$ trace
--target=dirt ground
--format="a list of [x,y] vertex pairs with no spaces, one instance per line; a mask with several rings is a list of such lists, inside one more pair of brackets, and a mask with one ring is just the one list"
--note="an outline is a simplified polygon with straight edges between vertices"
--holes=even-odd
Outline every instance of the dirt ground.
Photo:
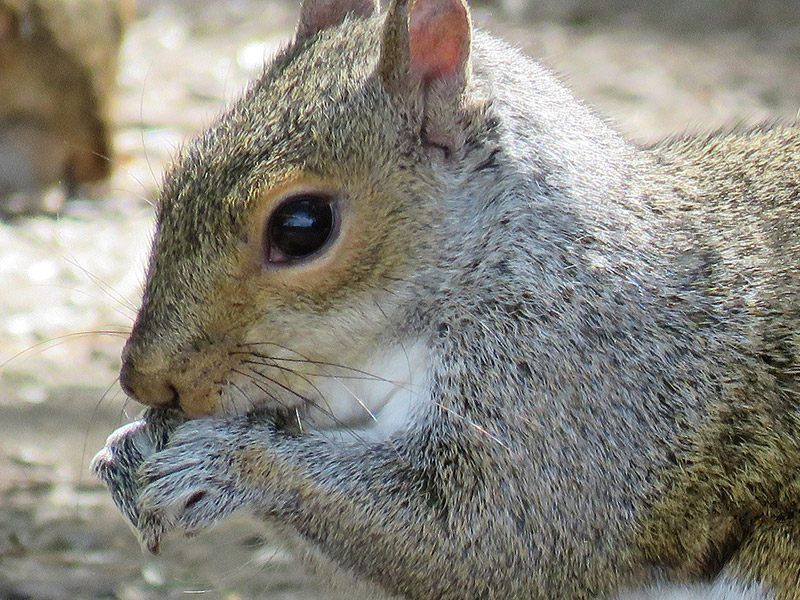
[[[151,231],[152,206],[162,170],[182,140],[201,129],[261,68],[262,61],[289,37],[295,18],[295,4],[253,0],[176,2],[153,0],[140,2],[140,13],[124,43],[115,136],[117,148],[114,177],[96,197],[71,200],[57,217],[33,217],[0,223],[0,600],[108,598],[131,600],[186,598],[191,594],[210,599],[293,599],[325,597],[325,582],[315,585],[280,547],[243,518],[193,540],[171,540],[160,557],[145,556],[100,484],[88,472],[88,463],[108,433],[137,414],[138,408],[125,400],[116,382],[120,349],[135,312]],[[608,2],[550,1],[505,20],[492,5],[476,8],[475,23],[510,40],[558,71],[575,92],[636,140],[649,140],[673,131],[711,129],[720,125],[800,117],[800,4],[797,0],[673,2]]]

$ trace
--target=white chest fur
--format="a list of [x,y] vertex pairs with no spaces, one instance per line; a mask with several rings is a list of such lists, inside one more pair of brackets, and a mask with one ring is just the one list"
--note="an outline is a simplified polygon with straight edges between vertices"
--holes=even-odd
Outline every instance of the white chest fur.
[[[305,431],[323,431],[333,435],[353,436],[365,441],[384,439],[407,425],[429,400],[429,353],[422,341],[415,341],[394,345],[355,364],[342,365],[317,361],[305,363],[294,353],[288,352],[286,357],[276,356],[262,357],[263,363],[246,371],[236,368],[222,391],[222,399],[217,408],[217,417],[241,414],[261,405],[271,405],[295,411],[298,426]],[[296,376],[292,378],[281,379],[289,366]],[[271,372],[268,365],[276,365]]]
[[428,353],[421,341],[392,347],[386,351],[371,358],[347,373],[337,373],[335,369],[318,377],[315,382],[320,398],[318,405],[310,408],[303,418],[303,424],[318,430],[329,430],[344,434],[351,434],[362,439],[383,439],[406,426],[429,399],[428,386]]

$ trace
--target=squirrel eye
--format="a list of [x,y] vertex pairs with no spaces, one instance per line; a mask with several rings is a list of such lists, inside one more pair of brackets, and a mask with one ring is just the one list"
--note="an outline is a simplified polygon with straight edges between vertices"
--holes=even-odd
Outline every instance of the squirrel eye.
[[268,263],[283,263],[303,259],[320,251],[331,238],[334,227],[334,209],[328,197],[310,194],[293,197],[279,206],[272,214],[268,222],[265,237],[265,256]]

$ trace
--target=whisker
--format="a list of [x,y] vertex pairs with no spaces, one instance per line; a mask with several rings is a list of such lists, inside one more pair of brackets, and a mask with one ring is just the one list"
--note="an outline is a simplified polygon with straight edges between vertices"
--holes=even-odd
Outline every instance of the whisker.
[[[64,260],[69,264],[78,269],[110,299],[123,307],[128,309],[135,313],[136,311],[136,306],[121,294],[114,289],[112,285],[109,284],[96,275],[92,273],[87,269],[79,264],[77,260],[74,256],[70,255],[68,250],[65,251],[69,254]],[[131,315],[124,315],[129,318]]]
[[[408,391],[413,391],[412,378],[412,372],[411,361],[407,350],[404,343],[401,340],[400,347],[404,355],[406,361],[409,385],[402,388]],[[387,322],[391,322],[388,316],[385,312],[376,298],[373,298],[376,307],[379,311],[384,317]]]
[[[59,285],[47,283],[42,283],[40,284],[31,284],[27,287],[31,289],[40,288],[44,288],[54,290],[62,290],[69,291],[70,293],[83,296],[93,301],[97,300],[95,295],[94,297],[90,292],[66,285]],[[127,320],[132,321],[131,314],[124,312],[116,306],[110,307],[120,316]],[[112,298],[116,304],[119,304],[116,299]],[[126,305],[124,308],[128,308]]]
[[378,381],[399,385],[403,382],[398,382],[365,372],[365,375],[336,375],[324,372],[314,372],[298,371],[293,368],[285,367],[281,367],[276,363],[281,362],[298,363],[302,364],[305,363],[316,366],[327,366],[339,368],[345,370],[356,370],[346,366],[318,361],[299,359],[287,359],[255,352],[236,351],[229,353],[232,355],[239,355],[248,356],[255,360],[265,361],[258,364],[289,370],[293,373],[311,375],[328,378],[339,378],[351,380]]
[[[331,376],[347,393],[349,393],[364,410],[368,415],[371,420],[377,424],[378,422],[377,418],[367,405],[358,396],[337,377]],[[309,378],[298,372],[292,369],[275,364],[265,366],[269,366],[298,376],[311,386],[312,386],[319,396],[324,399],[324,396],[317,386]],[[253,364],[253,361],[249,361],[245,360],[244,363]]]
[[[312,359],[297,350],[275,342],[250,342],[237,344],[238,350],[230,352],[230,355],[247,356],[250,360],[241,362],[247,362],[251,365],[268,367],[292,373],[302,378],[314,388],[327,405],[327,400],[318,389],[305,375],[320,377],[332,378],[348,392],[368,414],[371,421],[378,424],[379,420],[363,400],[341,380],[360,380],[384,382],[406,391],[413,391],[413,387],[403,382],[399,382],[379,376],[364,370],[336,363]],[[336,416],[329,405],[327,410],[322,408],[318,403],[301,395],[249,366],[248,370],[295,395],[319,410],[352,435],[362,443],[366,444],[365,440],[352,428],[344,423]],[[346,373],[353,373],[357,375],[344,375],[325,372],[325,369],[320,369],[321,372],[305,373],[287,367],[279,363],[306,364],[340,370]],[[259,348],[265,346],[271,346],[295,355],[300,358],[278,357],[249,350],[249,348]],[[409,371],[411,371],[410,360],[406,351],[403,347]],[[389,441],[399,457],[401,453],[393,441]],[[382,307],[378,306],[379,311],[385,316]]]
[[[103,280],[98,276],[92,273],[87,269],[81,265],[76,256],[70,251],[68,246],[59,233],[58,237],[61,248],[65,255],[64,260],[85,275],[103,293],[110,299],[121,306],[130,310],[135,313],[136,308],[126,297],[115,290],[113,286]],[[124,316],[130,318],[129,314]]]
[[58,346],[67,341],[92,336],[126,336],[130,333],[126,331],[100,330],[95,331],[75,332],[50,338],[32,345],[18,352],[10,357],[0,364],[0,371],[13,361],[21,357],[38,349],[42,352]]
[[[120,168],[143,189],[145,193],[148,193],[149,191],[141,180],[133,174],[133,171],[124,166],[121,162],[109,156],[95,150],[91,150],[86,146],[73,143],[69,143],[68,146],[72,148],[84,151],[89,150],[89,153],[104,160],[115,168]],[[146,196],[142,194],[137,194],[138,197],[153,208],[155,207],[152,201]],[[112,191],[123,191],[127,193],[129,191],[121,188],[117,190]]]
[[[314,407],[338,425],[344,430],[348,431],[352,436],[366,446],[367,443],[357,432],[342,421],[328,408],[324,408],[312,399],[298,392],[263,373],[249,369],[253,374],[293,395],[302,401]],[[241,371],[234,369],[233,371],[251,380],[256,386],[273,400],[285,407],[278,399],[265,389],[250,375]]]
[[157,187],[160,184],[152,167],[144,136],[144,124],[143,113],[144,97],[146,86],[152,67],[152,62],[146,70],[142,84],[142,88],[140,97],[139,118],[140,138],[145,161],[154,183]]
[[[288,408],[276,395],[266,388],[258,381],[255,379],[254,375],[261,376],[266,381],[272,383],[272,380],[266,377],[261,374],[250,369],[251,373],[249,373],[236,369],[232,369],[232,372],[241,375],[249,380],[262,392],[271,400],[277,403],[283,408]],[[253,402],[249,395],[243,392],[245,397],[251,405]]]
[[440,403],[434,403],[439,408],[460,419],[474,429],[492,440],[502,447],[510,452],[510,448],[498,437],[488,431],[483,427],[450,408]]
[[[244,360],[240,363],[257,366],[264,366],[277,369],[277,370],[298,376],[300,378],[308,384],[322,397],[322,393],[313,381],[305,375],[308,375],[280,365],[265,362],[261,362],[250,360]],[[259,371],[255,371],[255,369],[250,369],[254,372],[260,375],[264,375]]]
[[[228,381],[228,383],[232,386],[242,395],[245,400],[247,406],[252,405],[253,401],[251,397],[238,385],[234,382]],[[278,401],[274,399],[276,402]],[[238,414],[237,412],[237,416],[239,416]],[[235,409],[235,404],[234,407]]]
[[84,468],[88,443],[88,435],[94,423],[98,412],[103,402],[111,391],[119,381],[119,376],[117,376],[112,383],[108,385],[93,408],[86,430],[84,437],[82,448],[78,484],[80,485],[82,482],[85,469]]
[[[271,342],[253,342],[238,345],[243,348],[250,346],[271,345],[299,355],[301,358],[297,359],[278,357],[250,352],[233,352],[230,354],[249,354],[277,361],[295,363],[306,363],[318,366],[323,366],[342,369],[342,370],[359,374],[363,379],[380,381],[400,386],[402,382],[390,380],[360,369],[340,364],[311,359],[290,348]],[[351,376],[338,376],[340,377],[355,378]]]
[[[261,366],[266,366],[291,373],[297,375],[314,388],[318,395],[325,400],[324,396],[316,385],[309,378],[297,371],[277,364],[264,362],[260,363],[250,360],[246,360],[242,363],[251,364],[255,364]],[[363,400],[337,377],[333,375],[326,374],[322,376],[334,379],[347,393],[351,395],[367,414],[374,423],[378,424],[378,420],[376,416]],[[333,412],[329,405],[329,412]]]

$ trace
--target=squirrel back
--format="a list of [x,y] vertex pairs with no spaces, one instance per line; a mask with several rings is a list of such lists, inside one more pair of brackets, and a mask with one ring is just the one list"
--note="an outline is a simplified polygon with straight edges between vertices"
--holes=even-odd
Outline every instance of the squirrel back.
[[[784,126],[716,133],[705,138],[677,138],[649,148],[636,148],[570,95],[551,74],[504,44],[471,28],[467,9],[459,0],[394,1],[385,20],[369,0],[306,0],[295,41],[277,57],[237,104],[185,150],[165,180],[143,303],[123,356],[121,382],[127,394],[151,406],[218,418],[188,421],[175,448],[155,453],[146,471],[156,483],[160,457],[188,461],[197,477],[209,482],[204,452],[224,453],[208,429],[238,439],[234,454],[221,468],[233,482],[202,491],[226,511],[245,505],[279,519],[346,571],[409,598],[590,598],[668,582],[718,582],[722,593],[754,589],[782,600],[800,598],[800,523],[795,508],[800,492],[800,411],[797,404],[798,250],[800,127]],[[381,412],[412,387],[401,415],[381,424]],[[375,438],[350,431],[373,420],[384,426]],[[338,433],[308,433],[326,418]],[[347,387],[359,378],[371,381],[361,394]],[[143,507],[167,487],[144,493]]]

